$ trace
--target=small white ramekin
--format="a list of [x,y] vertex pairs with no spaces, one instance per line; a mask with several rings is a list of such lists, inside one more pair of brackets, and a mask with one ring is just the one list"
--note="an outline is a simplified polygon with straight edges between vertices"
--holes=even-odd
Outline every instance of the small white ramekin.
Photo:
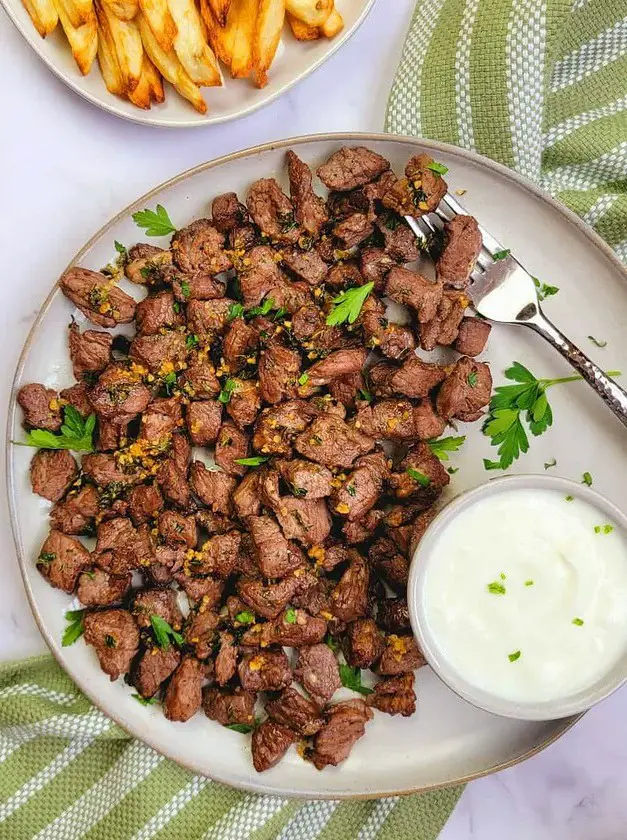
[[439,537],[457,515],[484,498],[519,488],[553,490],[582,499],[595,507],[613,521],[627,537],[627,516],[610,501],[585,485],[557,477],[542,475],[518,475],[494,479],[479,487],[461,494],[452,501],[435,517],[422,538],[412,559],[408,584],[408,606],[412,628],[427,662],[443,682],[457,694],[474,705],[492,713],[507,717],[530,720],[551,720],[566,717],[587,710],[627,682],[627,650],[613,668],[590,686],[571,695],[544,702],[524,703],[508,700],[479,688],[461,676],[443,655],[425,617],[424,584],[427,571],[432,560],[432,550]]

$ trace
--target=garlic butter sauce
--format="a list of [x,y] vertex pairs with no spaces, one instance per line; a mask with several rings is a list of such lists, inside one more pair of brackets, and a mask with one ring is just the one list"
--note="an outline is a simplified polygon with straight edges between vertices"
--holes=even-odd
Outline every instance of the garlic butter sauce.
[[482,498],[455,517],[435,542],[425,578],[423,593],[424,618],[441,654],[460,677],[497,697],[523,703],[548,701],[564,697],[591,686],[617,662],[627,649],[627,542],[621,529],[593,505],[553,490],[521,488]]

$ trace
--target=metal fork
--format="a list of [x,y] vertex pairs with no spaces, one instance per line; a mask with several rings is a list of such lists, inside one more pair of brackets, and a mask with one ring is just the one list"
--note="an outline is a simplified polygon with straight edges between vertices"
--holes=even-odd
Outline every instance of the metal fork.
[[[507,252],[508,256],[494,260],[494,256],[507,250],[485,228],[479,226],[483,241],[483,247],[471,276],[469,286],[465,291],[471,299],[476,312],[492,321],[529,327],[541,335],[573,366],[605,402],[619,419],[627,426],[627,393],[612,380],[552,323],[542,312],[533,278],[517,259]],[[439,229],[432,218],[426,215],[417,219],[411,216],[404,217],[411,229],[425,245],[428,241],[428,235],[436,233]],[[446,222],[456,215],[468,215],[466,211],[448,192],[433,215],[441,222]]]

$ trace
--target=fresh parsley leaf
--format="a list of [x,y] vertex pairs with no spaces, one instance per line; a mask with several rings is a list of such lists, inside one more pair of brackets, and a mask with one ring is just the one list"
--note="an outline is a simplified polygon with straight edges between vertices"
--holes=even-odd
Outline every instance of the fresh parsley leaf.
[[436,174],[440,176],[444,175],[449,171],[447,167],[440,163],[434,161],[426,166]]
[[186,338],[186,349],[196,349],[199,345],[199,340],[197,335],[193,334],[188,334]]
[[370,404],[373,400],[372,394],[366,389],[364,388],[359,390],[359,394],[360,398]]
[[254,615],[251,611],[245,610],[236,614],[235,619],[238,623],[243,624],[249,624],[254,623],[255,619]]
[[172,223],[165,208],[162,205],[158,204],[155,211],[147,209],[134,213],[132,217],[137,226],[144,229],[147,236],[163,236],[177,231]]
[[594,525],[594,533],[596,534],[600,534],[601,532],[601,527],[600,525],[596,525],[595,527]]
[[532,277],[534,284],[536,288],[537,294],[539,301],[542,301],[549,297],[556,295],[559,291],[559,287],[548,285],[541,282],[537,277]]
[[41,552],[38,557],[36,561],[36,565],[40,566],[47,566],[51,563],[56,559],[56,553],[46,552]]
[[138,694],[135,693],[130,696],[142,705],[145,706],[154,705],[160,703],[156,696],[145,698]]
[[567,495],[565,498],[566,501],[569,502],[573,501],[574,500],[574,496],[570,495]]
[[309,375],[305,372],[298,379],[298,384],[302,386],[306,384],[307,383],[309,379]]
[[428,445],[433,453],[435,455],[441,460],[446,461],[450,459],[448,453],[457,451],[464,443],[466,438],[465,436],[453,437],[452,436],[427,441]]
[[168,622],[161,617],[155,614],[150,614],[150,620],[157,644],[164,650],[169,650],[171,638],[179,648],[183,646],[184,642],[182,635],[175,631]]
[[244,317],[244,306],[240,303],[234,303],[229,306],[227,316],[227,320],[230,321],[240,317]]
[[188,281],[184,280],[180,284],[181,294],[188,300],[191,294],[191,290]]
[[506,580],[506,574],[501,572],[499,576],[501,580]]
[[339,664],[340,679],[343,686],[359,693],[363,695],[367,695],[373,693],[373,689],[363,686],[361,680],[361,671],[358,667],[353,668],[348,665]]
[[357,492],[357,490],[354,484],[351,484],[347,485],[346,490],[349,496],[354,497],[356,496]]
[[583,473],[581,483],[586,485],[587,486],[592,486],[593,482],[592,475],[587,471]]
[[595,336],[590,335],[589,334],[588,339],[595,344],[598,348],[603,348],[607,346],[607,341],[603,340],[599,340],[594,337]]
[[27,433],[25,442],[11,441],[16,445],[33,447],[45,449],[68,449],[68,450],[89,452],[93,451],[93,434],[97,417],[92,413],[86,420],[71,404],[63,407],[63,422],[59,435],[46,430],[34,429]]
[[576,617],[572,620],[572,624],[578,626],[583,626],[584,624],[584,620],[578,617]]
[[236,459],[235,463],[245,466],[250,466],[254,467],[259,466],[263,464],[269,460],[269,456],[253,456],[248,458]]
[[487,590],[490,594],[501,595],[506,595],[506,589],[504,585],[498,581],[494,581],[487,585]]
[[478,379],[476,371],[472,371],[468,374],[467,378],[467,382],[471,388],[475,388],[477,387]]
[[65,618],[68,623],[65,629],[62,639],[62,647],[70,646],[76,642],[78,638],[83,635],[85,629],[83,619],[85,610],[76,610],[65,612]]
[[552,458],[551,460],[544,463],[544,469],[547,470],[556,466],[557,462],[555,458]]
[[226,726],[224,727],[241,734],[249,734],[254,731],[256,727],[253,725],[242,724],[238,723],[224,725]]
[[598,525],[593,528],[596,535],[602,533],[607,535],[611,533],[614,529],[611,524],[606,524],[602,525]]
[[483,463],[484,468],[486,471],[490,471],[494,470],[501,469],[501,463],[489,460],[484,458]]
[[423,473],[410,467],[406,471],[408,475],[422,487],[428,487],[431,483],[431,479]]
[[374,288],[374,281],[367,284],[344,290],[343,292],[332,300],[333,307],[326,319],[326,324],[330,326],[340,325],[347,322],[351,324],[357,320],[364,303]]
[[176,384],[177,380],[176,373],[172,371],[165,375],[163,382],[168,396],[171,395],[171,388]]
[[527,579],[529,580],[526,580],[524,585],[527,587],[534,585],[534,581],[531,579]]
[[447,471],[450,475],[454,475],[455,474],[459,471],[459,468],[457,467],[449,467],[448,466]]
[[289,608],[286,612],[284,618],[285,623],[291,624],[295,624],[297,620],[297,615],[295,609]]
[[250,308],[245,311],[246,317],[263,316],[268,314],[277,307],[272,297],[264,299],[261,305]]
[[519,650],[508,655],[508,658],[510,662],[514,662],[518,660],[521,656],[521,651]]
[[106,634],[104,638],[106,647],[110,648],[111,649],[115,649],[117,646],[117,642],[114,636],[110,635],[111,634]]
[[283,318],[288,314],[288,310],[283,307],[279,307],[276,311],[273,317],[273,321],[278,321]]
[[339,648],[339,643],[330,635],[328,633],[323,642],[335,653]]
[[231,378],[227,378],[218,396],[219,401],[224,404],[228,404],[229,403],[237,385],[237,381]]
[[115,249],[122,260],[125,264],[128,260],[128,252],[125,246],[116,240],[115,239],[114,244]]
[[511,249],[503,249],[503,250],[495,252],[492,257],[495,262],[503,260],[510,256],[511,252]]

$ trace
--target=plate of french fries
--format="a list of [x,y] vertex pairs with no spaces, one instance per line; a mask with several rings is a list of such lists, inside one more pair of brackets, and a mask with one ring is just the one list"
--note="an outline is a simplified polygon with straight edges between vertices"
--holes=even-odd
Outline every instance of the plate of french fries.
[[222,122],[248,113],[276,98],[311,72],[346,41],[364,19],[375,0],[0,0],[23,36],[54,73],[79,94],[103,109],[137,122],[176,127]]

